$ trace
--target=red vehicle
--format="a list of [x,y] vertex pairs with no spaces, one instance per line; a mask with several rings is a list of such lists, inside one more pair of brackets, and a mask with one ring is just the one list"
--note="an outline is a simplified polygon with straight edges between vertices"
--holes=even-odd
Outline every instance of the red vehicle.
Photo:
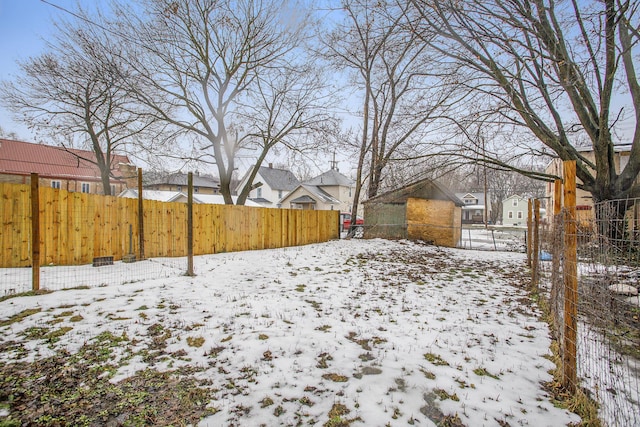
[[[342,213],[341,212],[340,217],[341,222],[340,223],[342,227],[342,231],[347,231],[351,228],[352,216],[350,213]],[[362,217],[357,216],[356,219],[355,226],[361,226],[365,223],[364,222]]]

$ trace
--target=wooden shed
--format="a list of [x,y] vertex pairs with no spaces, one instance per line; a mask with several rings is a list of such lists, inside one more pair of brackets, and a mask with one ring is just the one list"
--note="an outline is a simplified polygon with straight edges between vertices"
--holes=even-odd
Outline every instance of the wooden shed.
[[379,195],[364,202],[364,238],[406,239],[427,241],[437,245],[451,247],[457,246],[461,236],[461,208],[464,204],[449,190],[434,180],[424,179],[398,189]]

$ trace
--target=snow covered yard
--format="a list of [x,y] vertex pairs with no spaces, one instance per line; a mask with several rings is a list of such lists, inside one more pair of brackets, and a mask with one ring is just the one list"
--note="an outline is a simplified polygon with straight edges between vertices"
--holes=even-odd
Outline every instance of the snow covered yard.
[[527,283],[523,254],[444,249],[405,241],[343,240],[301,247],[205,256],[196,258],[196,277],[163,278],[113,286],[63,291],[31,297],[16,297],[0,302],[0,415],[30,423],[82,425],[196,424],[203,426],[317,425],[334,426],[436,425],[497,426],[560,426],[580,421],[577,415],[556,407],[542,384],[550,380],[549,331],[523,289]]

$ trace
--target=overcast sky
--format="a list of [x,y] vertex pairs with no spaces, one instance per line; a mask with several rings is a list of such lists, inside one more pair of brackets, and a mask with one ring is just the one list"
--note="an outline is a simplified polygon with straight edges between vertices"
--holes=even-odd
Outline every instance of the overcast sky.
[[[94,5],[102,0],[0,0],[0,61],[0,79],[4,80],[18,74],[18,66],[16,61],[40,54],[44,47],[44,40],[52,35],[54,28],[52,20],[63,16],[65,12],[57,7],[69,10],[76,10],[78,5]],[[14,121],[12,115],[0,106],[0,125],[5,132],[16,132],[19,138],[26,141],[33,141],[34,137],[27,127]]]

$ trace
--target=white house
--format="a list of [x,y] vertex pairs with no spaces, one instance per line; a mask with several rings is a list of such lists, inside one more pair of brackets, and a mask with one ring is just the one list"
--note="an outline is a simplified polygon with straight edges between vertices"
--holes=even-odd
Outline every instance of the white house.
[[[295,176],[291,171],[284,169],[274,168],[271,162],[268,167],[260,167],[253,181],[254,188],[249,193],[248,199],[264,207],[280,207],[278,202],[300,184],[299,180]],[[250,169],[240,181],[236,188],[237,193],[245,186],[251,172]]]
[[337,169],[332,169],[314,178],[299,185],[279,202],[283,208],[317,210],[338,210],[342,212],[350,212],[353,202],[353,197],[355,186],[355,182],[339,172]]
[[510,226],[526,226],[528,213],[528,199],[519,195],[512,195],[502,201],[502,224]]
[[[455,196],[463,202],[465,206],[462,206],[462,224],[475,223],[484,223],[485,219],[485,210],[488,208],[486,219],[491,218],[491,202],[487,205],[485,202],[485,194],[482,192],[470,192],[468,193],[455,193]],[[487,193],[487,198],[491,200],[489,193]]]

